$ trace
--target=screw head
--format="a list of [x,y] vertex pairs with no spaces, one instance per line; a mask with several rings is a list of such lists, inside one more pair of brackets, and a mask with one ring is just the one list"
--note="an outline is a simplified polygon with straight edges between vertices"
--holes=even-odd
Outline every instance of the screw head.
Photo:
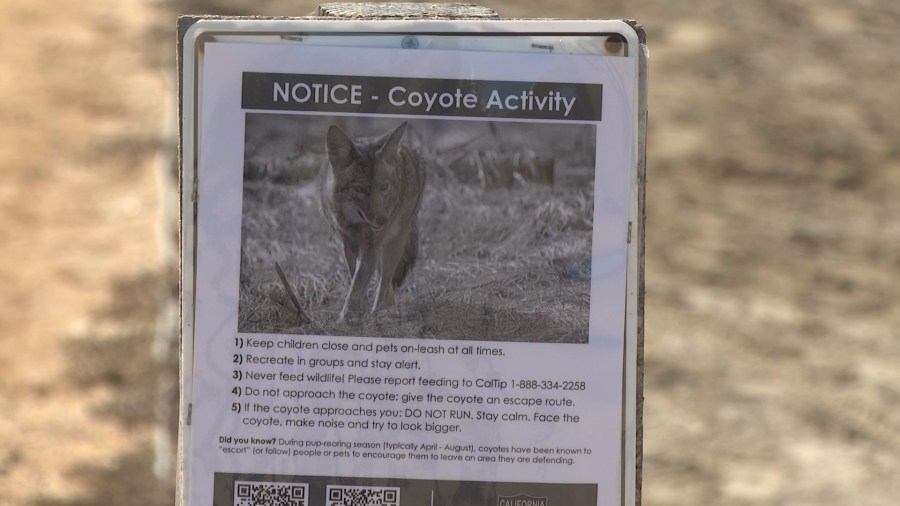
[[405,36],[401,42],[401,47],[407,49],[417,49],[419,46],[419,42],[417,37],[413,36]]

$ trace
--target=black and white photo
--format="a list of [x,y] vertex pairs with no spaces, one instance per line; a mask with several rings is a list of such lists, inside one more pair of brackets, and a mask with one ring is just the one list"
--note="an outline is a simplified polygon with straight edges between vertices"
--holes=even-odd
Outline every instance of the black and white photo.
[[[247,114],[242,211],[239,332],[277,333],[572,343],[587,343],[590,305],[591,246],[596,128],[589,124],[520,123],[470,120],[379,118],[288,114],[254,113]],[[356,163],[342,174],[335,165]],[[379,261],[387,263],[391,270],[382,274]]]

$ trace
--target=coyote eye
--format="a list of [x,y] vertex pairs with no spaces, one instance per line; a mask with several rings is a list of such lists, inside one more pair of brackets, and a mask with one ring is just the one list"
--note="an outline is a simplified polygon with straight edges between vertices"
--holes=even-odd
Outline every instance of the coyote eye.
[[390,185],[388,182],[385,182],[380,185],[380,190],[383,191],[387,191]]

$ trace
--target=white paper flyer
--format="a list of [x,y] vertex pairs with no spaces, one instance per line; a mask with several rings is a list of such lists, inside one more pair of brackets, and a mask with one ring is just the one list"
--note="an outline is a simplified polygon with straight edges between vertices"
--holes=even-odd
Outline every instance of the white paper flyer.
[[207,42],[199,78],[195,252],[188,505],[383,505],[597,506],[617,504],[622,470],[623,364],[631,169],[634,165],[635,65],[631,58],[577,54],[368,48]]

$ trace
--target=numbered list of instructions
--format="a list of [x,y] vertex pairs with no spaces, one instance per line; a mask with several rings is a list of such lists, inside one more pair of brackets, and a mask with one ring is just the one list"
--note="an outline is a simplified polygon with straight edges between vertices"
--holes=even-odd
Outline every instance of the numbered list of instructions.
[[304,339],[293,337],[234,337],[233,341],[230,399],[223,407],[221,427],[238,427],[237,431],[224,430],[218,435],[218,451],[222,457],[245,455],[380,461],[469,462],[570,467],[588,458],[594,451],[586,438],[546,438],[546,433],[576,434],[588,429],[592,382],[576,375],[584,368],[549,368],[527,363],[505,344],[458,342],[363,342],[330,338]]

